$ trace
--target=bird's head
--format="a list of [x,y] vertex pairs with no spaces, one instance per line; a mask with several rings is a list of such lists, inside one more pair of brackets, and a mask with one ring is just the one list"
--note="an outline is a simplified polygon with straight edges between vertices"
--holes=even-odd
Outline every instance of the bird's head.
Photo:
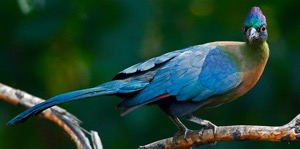
[[259,7],[252,7],[248,15],[244,21],[243,27],[243,31],[244,37],[249,44],[262,42],[266,41],[267,37],[268,36],[266,27],[267,27],[266,19]]

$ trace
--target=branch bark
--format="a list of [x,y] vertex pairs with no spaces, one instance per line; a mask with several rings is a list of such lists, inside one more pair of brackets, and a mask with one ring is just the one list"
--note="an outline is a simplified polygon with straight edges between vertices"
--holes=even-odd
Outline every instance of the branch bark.
[[212,129],[189,131],[186,139],[184,139],[182,135],[178,137],[175,144],[173,142],[173,137],[168,138],[160,140],[144,146],[140,146],[139,149],[188,149],[192,147],[202,146],[203,145],[210,144],[221,141],[235,141],[256,140],[263,141],[286,142],[300,142],[300,114],[288,123],[282,126],[261,126],[243,125],[225,126],[221,126],[217,127],[215,135]]
[[[41,115],[42,117],[47,119],[53,122],[63,129],[72,139],[76,145],[78,149],[92,149],[89,139],[85,136],[84,129],[80,127],[80,125],[81,121],[73,115],[65,110],[57,106],[48,109],[42,112]],[[44,100],[41,99],[37,97],[31,95],[23,91],[15,89],[0,83],[0,99],[14,105],[19,105],[28,108],[33,106],[44,101]],[[94,147],[94,149],[102,149],[102,145],[100,139],[97,132],[93,131],[89,132],[92,136],[92,141],[91,141]]]

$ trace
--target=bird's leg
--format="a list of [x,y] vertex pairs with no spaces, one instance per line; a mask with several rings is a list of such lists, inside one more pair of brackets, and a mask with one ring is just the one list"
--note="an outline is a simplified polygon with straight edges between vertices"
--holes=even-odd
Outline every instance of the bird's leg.
[[200,132],[199,130],[199,137],[202,137],[203,134],[202,134],[205,129],[213,129],[213,134],[215,137],[216,131],[217,126],[211,122],[207,120],[204,120],[195,116],[191,114],[186,117],[187,120],[203,126],[204,126]]
[[189,130],[179,119],[178,117],[171,115],[170,117],[171,119],[179,129],[179,130],[173,137],[173,143],[176,147],[177,142],[176,144],[177,138],[181,135],[183,135],[184,138],[187,142],[186,137],[187,139],[187,134]]

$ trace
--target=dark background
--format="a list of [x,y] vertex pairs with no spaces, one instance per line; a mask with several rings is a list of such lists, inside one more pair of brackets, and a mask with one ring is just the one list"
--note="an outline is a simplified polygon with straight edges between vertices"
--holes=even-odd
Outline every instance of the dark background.
[[[235,101],[213,109],[201,110],[195,114],[218,125],[233,125],[238,124],[261,125],[282,125],[288,122],[299,113],[300,69],[300,49],[299,45],[300,23],[299,0],[270,1],[254,0],[243,1],[239,0],[183,0],[179,1],[167,0],[163,1],[157,0],[136,1],[114,0],[84,0],[33,0],[33,10],[27,14],[20,10],[20,6],[16,0],[2,0],[0,4],[0,82],[25,91],[33,95],[46,99],[64,92],[95,86],[109,80],[117,73],[125,68],[143,60],[171,51],[194,45],[217,41],[243,41],[242,32],[242,23],[252,6],[259,6],[267,18],[269,37],[268,41],[271,53],[265,72],[256,86],[244,96]],[[172,136],[177,130],[174,124],[156,107],[152,106],[140,108],[124,117],[119,116],[120,111],[113,108],[121,100],[114,97],[99,97],[61,105],[83,121],[82,126],[88,130],[94,130],[98,131],[105,148],[136,148],[140,145],[147,144],[156,140]],[[68,136],[59,128],[49,121],[35,117],[22,124],[14,126],[6,126],[5,123],[24,109],[0,101],[0,148],[10,149],[21,148],[42,148],[46,149],[59,148],[77,148]],[[257,148],[299,148],[299,143],[283,143],[248,141],[246,142],[219,142],[213,149],[242,148],[248,149]],[[191,128],[198,129],[197,125],[184,121]],[[202,148],[211,148],[206,146]]]

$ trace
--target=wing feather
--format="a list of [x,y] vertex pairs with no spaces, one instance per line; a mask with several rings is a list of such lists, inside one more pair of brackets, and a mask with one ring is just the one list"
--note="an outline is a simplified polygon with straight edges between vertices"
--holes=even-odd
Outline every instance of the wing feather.
[[[183,51],[171,60],[167,61],[155,75],[152,81],[147,87],[132,98],[124,100],[121,105],[125,107],[133,107],[150,101],[155,102],[154,98],[168,93],[171,96],[176,96],[177,101],[184,101],[191,100],[196,102],[204,100],[214,95],[224,94],[237,86],[241,83],[242,79],[237,63],[231,55],[220,47],[203,45],[193,47],[188,50]],[[160,57],[155,59],[164,59],[159,61],[167,60],[167,58]],[[171,57],[169,54],[167,57]]]

